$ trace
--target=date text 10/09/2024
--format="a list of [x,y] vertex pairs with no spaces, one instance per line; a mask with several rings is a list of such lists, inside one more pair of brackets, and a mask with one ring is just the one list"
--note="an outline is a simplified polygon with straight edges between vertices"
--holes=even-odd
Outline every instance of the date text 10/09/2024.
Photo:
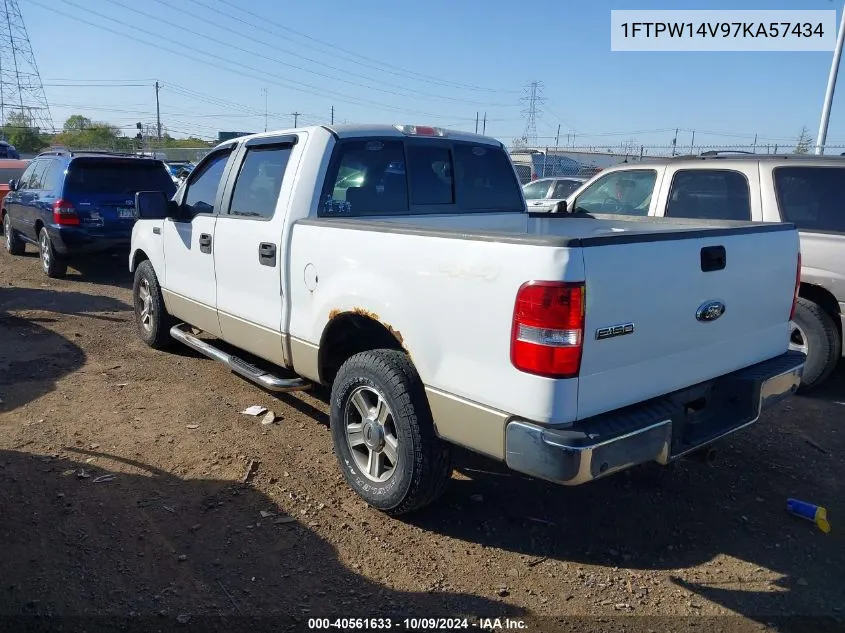
[[528,625],[524,620],[509,618],[481,618],[477,620],[471,620],[467,618],[404,618],[400,619],[384,618],[308,618],[308,630],[370,631],[389,630],[393,629],[401,631],[422,631],[476,630],[487,631],[510,630],[528,630]]
[[665,37],[674,38],[812,38],[824,38],[824,27],[823,23],[775,22],[766,23],[744,22],[703,22],[698,24],[691,22],[625,22],[620,25],[624,38],[634,38],[638,37],[653,38]]

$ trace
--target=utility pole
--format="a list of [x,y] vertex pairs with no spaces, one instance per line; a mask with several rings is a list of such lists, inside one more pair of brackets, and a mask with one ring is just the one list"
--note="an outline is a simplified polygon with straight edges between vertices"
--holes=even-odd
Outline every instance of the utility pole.
[[694,146],[695,130],[692,130],[691,135],[691,139],[690,154],[694,154]]
[[679,131],[678,127],[677,129],[676,127],[675,137],[673,138],[672,145],[672,154],[670,155],[674,156],[676,155],[677,139]]
[[482,135],[485,135],[486,133],[486,112],[484,112],[483,118],[482,131]]
[[267,132],[268,130],[268,91],[266,87],[262,89],[263,91],[265,103],[264,122],[265,122],[264,131]]
[[755,134],[753,145],[752,153],[756,153],[757,140],[758,138],[757,134]]
[[478,110],[476,114],[475,127],[475,131],[476,135],[478,133],[479,119],[479,114]]
[[156,107],[157,129],[157,137],[160,142],[162,134],[160,112],[160,102],[159,97],[160,85],[158,81],[155,82],[156,100]]
[[298,117],[301,116],[301,113],[297,112],[293,112],[292,115],[294,118],[294,128],[298,127]]
[[334,122],[334,117],[335,109],[333,105],[331,107],[331,123],[333,126]]
[[818,155],[823,154],[827,136],[830,114],[840,62],[843,46],[845,42],[845,6],[843,6],[837,41],[832,60],[821,118],[819,130],[816,143],[815,152]]
[[559,124],[557,128],[557,130],[555,140],[555,149],[557,150],[559,143],[560,131],[561,125]]

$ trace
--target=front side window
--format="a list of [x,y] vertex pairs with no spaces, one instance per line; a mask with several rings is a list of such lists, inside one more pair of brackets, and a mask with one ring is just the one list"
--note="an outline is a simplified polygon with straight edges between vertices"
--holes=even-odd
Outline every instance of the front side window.
[[229,215],[270,219],[273,216],[287,165],[292,150],[290,145],[249,148],[235,184],[229,211]]
[[523,188],[524,195],[527,200],[531,200],[546,199],[550,185],[550,181],[546,180],[538,180],[525,185]]
[[698,170],[679,170],[674,175],[665,212],[665,217],[689,218],[700,219],[751,220],[750,198],[748,181],[742,173],[729,170],[696,169]]
[[845,232],[845,167],[801,167],[779,167],[774,170],[774,180],[778,203],[783,221],[794,223],[799,230],[818,231]]
[[183,208],[185,216],[190,219],[199,214],[210,214],[214,212],[214,207],[218,189],[231,151],[224,151],[212,156],[195,171],[185,193]]
[[632,170],[611,172],[597,180],[580,194],[573,205],[574,212],[616,214],[642,216],[647,216],[656,180],[656,172],[652,170]]

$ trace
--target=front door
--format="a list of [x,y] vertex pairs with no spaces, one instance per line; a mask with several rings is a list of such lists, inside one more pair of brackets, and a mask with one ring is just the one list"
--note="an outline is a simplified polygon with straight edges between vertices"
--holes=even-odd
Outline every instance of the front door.
[[279,365],[285,365],[282,329],[284,262],[283,232],[293,180],[292,176],[298,163],[302,145],[294,135],[252,139],[239,151],[230,175],[224,198],[224,207],[220,209],[214,235],[215,247],[214,251],[218,315],[223,338],[229,343]]
[[166,266],[163,284],[163,294],[168,311],[176,317],[210,334],[219,336],[220,330],[217,315],[217,302],[213,251],[215,226],[221,203],[226,176],[232,151],[230,147],[216,151],[205,158],[195,169],[186,185],[178,194],[179,214],[176,218],[169,218],[163,222],[162,233]]

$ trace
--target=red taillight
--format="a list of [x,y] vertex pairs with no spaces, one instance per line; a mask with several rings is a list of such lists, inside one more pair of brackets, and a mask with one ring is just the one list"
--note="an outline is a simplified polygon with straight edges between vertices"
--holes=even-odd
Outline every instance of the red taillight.
[[793,300],[789,319],[791,320],[794,318],[797,302],[799,295],[800,286],[800,282],[802,267],[802,261],[801,254],[799,251],[797,261],[797,267],[795,283]]
[[518,370],[552,378],[570,378],[578,375],[581,362],[585,313],[585,283],[532,281],[523,284],[518,291],[514,311],[511,344],[511,362]]
[[55,224],[62,225],[80,225],[80,220],[73,205],[69,202],[58,198],[53,205],[53,219]]

